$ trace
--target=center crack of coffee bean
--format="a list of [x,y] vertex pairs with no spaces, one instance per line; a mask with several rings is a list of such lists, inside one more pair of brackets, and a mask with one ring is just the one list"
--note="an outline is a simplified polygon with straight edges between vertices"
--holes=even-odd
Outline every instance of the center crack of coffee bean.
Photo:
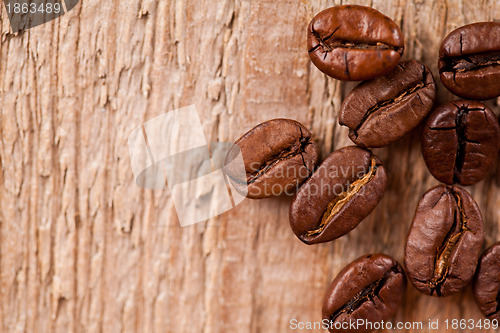
[[440,71],[440,73],[445,72],[454,72],[454,74],[468,71],[472,71],[481,68],[491,66],[500,65],[500,52],[491,52],[485,54],[471,55],[455,57],[449,57],[444,59],[446,65]]
[[380,42],[372,43],[358,43],[341,39],[335,39],[330,42],[328,42],[333,36],[340,26],[336,27],[331,34],[325,37],[321,37],[319,33],[312,28],[312,32],[314,36],[315,36],[319,43],[308,51],[310,54],[320,47],[321,47],[323,52],[327,53],[332,51],[336,48],[355,49],[378,50],[378,51],[387,50],[392,50],[402,54],[404,48],[390,45],[385,43]]
[[400,46],[399,48],[382,43],[378,42],[375,44],[358,43],[360,44],[344,41],[340,41],[340,40],[329,43],[323,40],[319,39],[319,43],[308,52],[310,53],[314,51],[321,46],[323,52],[327,53],[332,51],[337,48],[351,49],[370,50],[375,50],[379,51],[384,50],[392,50],[397,52],[401,54],[402,52]]
[[[355,129],[349,130],[358,138],[358,132],[363,125],[372,114],[376,112],[382,108],[392,104],[396,104],[402,101],[406,96],[411,94],[425,87],[425,78],[426,74],[424,69],[423,77],[423,81],[404,91],[400,93],[395,97],[391,99],[380,102],[368,109],[364,115],[360,122]],[[416,92],[417,97],[421,100],[419,95]]]
[[467,115],[470,111],[480,111],[484,112],[484,109],[470,108],[467,107],[463,108],[456,106],[458,110],[455,121],[455,129],[458,142],[456,156],[454,165],[453,176],[453,181],[457,183],[459,182],[459,177],[463,168],[465,161],[465,147],[467,143],[479,144],[479,142],[467,139],[466,135]]
[[361,306],[364,302],[369,300],[372,301],[376,297],[378,297],[380,291],[386,283],[391,276],[402,273],[398,267],[399,266],[394,266],[384,273],[383,277],[379,279],[372,283],[362,290],[351,299],[345,304],[330,315],[330,320],[334,321],[343,313],[349,315]]
[[[441,249],[438,249],[435,262],[434,271],[434,275],[431,279],[427,281],[431,289],[431,294],[436,290],[437,296],[441,295],[440,287],[448,275],[449,267],[449,260],[454,248],[464,233],[471,230],[467,227],[467,218],[465,214],[460,196],[452,190],[452,195],[455,200],[457,206],[454,212],[454,221],[452,226],[442,245]],[[459,230],[455,231],[458,225]]]
[[393,50],[397,51],[399,48],[391,46],[390,45],[379,42],[375,43],[376,44],[359,43],[355,43],[347,41],[339,40],[337,40],[327,44],[327,46],[329,50],[330,51],[336,48],[358,49],[362,49],[385,50]]
[[307,146],[312,143],[312,138],[304,136],[301,129],[299,127],[301,134],[300,138],[294,143],[279,153],[272,156],[257,170],[253,173],[249,173],[247,176],[247,184],[252,184],[260,177],[280,162],[284,160],[292,158],[300,154],[302,158],[302,161],[308,172],[312,172],[308,168],[301,153],[304,153]]
[[465,136],[466,120],[465,116],[469,113],[467,108],[458,108],[458,110],[455,121],[456,126],[455,127],[456,134],[458,141],[453,173],[453,178],[454,182],[458,182],[458,179],[462,169],[465,162],[465,148],[466,140]]
[[375,175],[377,169],[376,160],[372,155],[370,168],[364,176],[350,184],[347,190],[343,192],[339,195],[335,197],[335,199],[328,204],[326,209],[322,216],[321,222],[318,227],[312,230],[306,232],[304,235],[308,237],[319,234],[323,231],[326,226],[332,219],[353,196],[358,193],[360,189],[372,180]]

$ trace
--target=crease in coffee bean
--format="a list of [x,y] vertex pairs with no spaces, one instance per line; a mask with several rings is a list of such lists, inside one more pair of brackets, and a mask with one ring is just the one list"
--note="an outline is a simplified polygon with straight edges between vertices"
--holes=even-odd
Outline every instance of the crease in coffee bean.
[[477,54],[463,55],[452,57],[444,57],[442,58],[445,64],[441,69],[440,67],[440,73],[447,72],[460,73],[468,71],[473,71],[481,68],[500,65],[500,52],[496,51],[492,52],[489,52]]
[[337,48],[350,49],[374,50],[382,51],[387,50],[392,50],[397,52],[401,54],[402,52],[402,47],[398,47],[379,42],[373,44],[365,43],[355,43],[343,40],[337,40],[330,43],[325,43],[324,45],[318,44],[327,49],[323,52],[330,52]]
[[379,297],[379,293],[386,283],[391,276],[398,274],[402,274],[402,272],[397,265],[395,265],[385,272],[382,278],[379,279],[372,283],[362,290],[351,299],[345,304],[330,315],[330,319],[333,323],[342,313],[346,313],[348,315],[352,314],[356,310],[366,301],[373,301],[375,297]]
[[459,182],[459,178],[463,168],[465,161],[465,149],[466,143],[470,143],[479,144],[479,142],[473,140],[467,139],[465,130],[467,123],[466,116],[469,112],[474,111],[484,111],[484,109],[478,108],[458,107],[457,105],[458,110],[455,121],[456,125],[456,133],[458,141],[456,156],[453,173],[453,182]]
[[461,33],[460,35],[459,41],[460,45],[460,55],[464,54],[463,53],[463,36]]
[[424,104],[418,92],[417,91],[416,95],[421,103],[423,106]]
[[306,146],[312,143],[312,138],[304,136],[301,128],[299,128],[301,135],[299,139],[294,143],[279,153],[272,156],[257,170],[253,173],[250,173],[247,177],[247,184],[251,184],[277,164],[284,160],[292,158],[300,154],[304,165],[310,174],[311,171],[308,168],[304,159],[303,155],[302,155],[305,151]]
[[385,43],[380,42],[372,43],[357,43],[339,39],[335,41],[328,44],[330,51],[336,48],[356,49],[360,49],[383,50],[392,50],[402,54],[402,47],[393,46]]
[[385,107],[392,104],[396,104],[400,102],[407,96],[415,92],[423,105],[423,103],[417,91],[423,89],[426,85],[425,80],[426,82],[426,72],[424,68],[423,70],[422,81],[408,89],[404,90],[395,97],[391,99],[386,100],[379,102],[367,110],[364,115],[359,124],[353,129],[349,131],[354,134],[357,139],[358,135],[358,132],[367,120],[372,114]]
[[367,173],[360,178],[349,185],[348,189],[337,196],[328,205],[325,211],[322,216],[321,222],[317,228],[308,231],[303,234],[306,237],[310,237],[321,233],[328,224],[333,218],[341,209],[360,189],[371,181],[375,176],[377,169],[376,159],[373,155],[371,159],[371,164],[369,169]]
[[349,79],[351,78],[350,75],[348,65],[347,55],[348,55],[346,51],[344,54],[345,71],[345,73]]
[[[466,232],[472,232],[467,226],[467,217],[463,208],[461,198],[452,188],[451,191],[452,196],[455,200],[457,208],[454,212],[454,222],[441,247],[437,252],[434,268],[434,274],[432,278],[426,282],[431,289],[431,296],[435,291],[438,296],[441,296],[441,286],[448,276],[450,264],[449,261],[451,255],[454,248],[458,243],[462,236]],[[458,225],[459,230],[455,231]],[[443,194],[450,192],[444,192]]]
[[393,46],[385,43],[380,42],[372,43],[358,43],[341,39],[337,39],[329,43],[328,40],[332,38],[335,33],[342,26],[340,25],[335,28],[331,34],[323,38],[314,28],[314,26],[310,27],[313,34],[318,40],[318,44],[311,48],[308,52],[311,53],[315,51],[320,47],[321,47],[326,56],[327,53],[332,51],[337,48],[352,49],[357,49],[376,50],[380,51],[387,50],[392,50],[397,52],[402,55],[404,47]]
[[430,130],[437,131],[442,131],[455,130],[458,142],[453,172],[453,182],[458,183],[459,181],[459,177],[462,171],[465,161],[465,147],[467,143],[476,144],[480,144],[479,141],[472,140],[467,138],[465,129],[467,125],[466,116],[471,112],[476,111],[480,111],[484,113],[487,121],[489,122],[486,116],[484,108],[475,108],[461,107],[455,103],[451,103],[457,108],[457,114],[455,117],[455,126],[441,127],[429,127]]
[[436,201],[432,207],[433,210],[440,201],[443,197],[444,196],[448,194],[450,192],[444,191],[443,192]]

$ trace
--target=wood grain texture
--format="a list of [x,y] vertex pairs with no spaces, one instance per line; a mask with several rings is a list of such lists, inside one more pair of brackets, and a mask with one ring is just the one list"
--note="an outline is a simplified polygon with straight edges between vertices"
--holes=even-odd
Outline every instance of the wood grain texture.
[[[388,190],[378,207],[357,229],[333,243],[310,246],[300,243],[288,226],[289,198],[246,201],[231,211],[207,222],[180,228],[169,190],[143,190],[135,185],[128,155],[127,136],[146,120],[179,107],[196,103],[207,141],[232,141],[260,122],[277,117],[295,118],[310,127],[320,145],[323,158],[335,149],[351,144],[346,130],[336,123],[340,104],[354,83],[343,83],[326,77],[310,63],[305,45],[306,26],[315,13],[342,1],[320,1],[224,0],[218,1],[82,0],[74,10],[56,20],[18,34],[11,34],[4,8],[0,18],[0,133],[0,332],[290,332],[289,320],[320,321],[322,296],[332,278],[350,261],[369,252],[384,252],[402,261],[405,238],[419,197],[436,182],[428,172],[420,153],[419,128],[391,146],[375,150],[388,170]],[[451,30],[466,23],[500,19],[500,2],[493,0],[376,0],[348,2],[372,6],[395,20],[403,30],[406,46],[404,59],[417,58],[437,73],[437,52],[442,39]],[[482,318],[469,291],[446,299],[431,298],[418,293],[411,285],[395,321],[424,321],[424,328],[429,319]],[[468,188],[481,208],[485,222],[486,246],[500,239],[500,163],[492,174],[478,185]],[[453,98],[439,85],[439,101],[444,102]],[[499,114],[498,102],[491,102],[492,108]]]

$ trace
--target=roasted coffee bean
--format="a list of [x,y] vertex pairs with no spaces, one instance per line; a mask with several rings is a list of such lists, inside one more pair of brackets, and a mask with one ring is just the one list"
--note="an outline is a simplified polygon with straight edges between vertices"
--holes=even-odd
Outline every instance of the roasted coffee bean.
[[442,83],[453,93],[464,98],[473,99],[487,99],[496,97],[500,95],[500,22],[480,22],[463,26],[451,32],[444,40],[440,48],[439,55],[439,70]]
[[431,71],[423,64],[414,60],[399,63],[396,68],[387,75],[363,82],[354,88],[343,101],[340,112],[339,123],[350,128],[349,135],[351,140],[361,147],[381,147],[396,141],[419,124],[431,110],[436,96],[436,85]]
[[481,257],[473,284],[473,294],[478,305],[483,314],[490,319],[500,321],[500,242],[490,247]]
[[244,161],[246,176],[245,180],[240,178],[238,170],[234,170],[229,167],[224,168],[226,173],[238,192],[244,194],[248,191],[247,198],[264,198],[283,194],[292,195],[296,192],[298,185],[308,178],[315,166],[318,158],[318,153],[316,145],[310,133],[305,126],[296,121],[288,119],[274,119],[258,125],[239,138],[228,152],[226,158],[225,165],[230,167],[230,162],[241,152]]
[[308,27],[307,42],[310,59],[319,70],[332,77],[341,80],[365,80],[374,78],[388,73],[396,66],[404,50],[404,41],[402,32],[393,21],[376,10],[370,7],[351,5],[346,5],[328,8],[319,13],[313,18]]
[[474,274],[483,243],[483,226],[481,214],[475,202],[468,192],[460,188],[441,185],[428,191],[419,202],[406,242],[405,255],[406,272],[412,284],[421,292],[428,295],[441,296],[448,296],[465,288],[471,280]]
[[[350,323],[358,323],[363,320],[372,324],[387,320],[395,314],[401,303],[406,289],[406,279],[402,268],[395,260],[385,254],[374,254],[361,257],[348,265],[335,277],[325,295],[322,312],[324,321],[330,322],[330,332],[369,332],[374,329],[366,325],[361,325],[355,329],[350,329]],[[335,329],[336,326],[344,329]]]
[[386,186],[386,172],[379,159],[369,151],[356,147],[345,147],[334,152],[328,157],[298,191],[291,204],[290,215],[290,224],[293,231],[300,240],[307,244],[312,244],[331,241],[347,233],[357,226],[376,206],[382,197]]
[[497,156],[500,131],[498,122],[494,113],[481,102],[461,100],[442,105],[432,112],[423,131],[422,144],[422,151],[424,159],[432,175],[443,183],[449,184],[458,183],[465,186],[475,184],[486,176]]

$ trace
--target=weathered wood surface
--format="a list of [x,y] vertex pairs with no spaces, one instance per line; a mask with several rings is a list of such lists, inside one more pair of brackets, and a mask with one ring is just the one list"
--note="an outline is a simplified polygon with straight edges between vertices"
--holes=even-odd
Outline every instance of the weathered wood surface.
[[[0,157],[0,332],[289,332],[292,317],[300,321],[320,321],[322,295],[333,276],[348,262],[368,252],[384,252],[402,261],[405,237],[419,197],[437,182],[430,176],[421,157],[418,129],[391,146],[376,151],[386,165],[389,176],[388,191],[376,210],[354,231],[333,243],[311,246],[302,245],[288,227],[288,198],[245,202],[233,210],[207,222],[184,228],[179,226],[169,190],[142,190],[134,184],[127,145],[127,135],[144,121],[170,110],[195,103],[208,141],[233,141],[257,123],[280,116],[298,119],[314,132],[324,157],[333,150],[350,144],[346,129],[336,124],[341,99],[354,86],[324,77],[309,61],[305,46],[305,28],[315,13],[340,1],[161,1],[143,0],[111,1],[83,0],[73,11],[51,22],[16,35],[10,33],[5,8],[1,16],[0,74],[1,130]],[[423,61],[436,73],[437,51],[443,36],[458,26],[476,21],[500,20],[500,2],[493,0],[473,1],[461,0],[381,0],[353,2],[372,6],[400,23],[406,39],[405,57]],[[395,321],[422,321],[481,317],[471,297],[470,291],[445,299],[425,297],[410,287]],[[500,164],[494,173],[478,185],[468,188],[481,208],[485,222],[486,246],[500,239]],[[452,98],[440,85],[439,96],[441,103]],[[491,103],[498,115],[498,104]]]

